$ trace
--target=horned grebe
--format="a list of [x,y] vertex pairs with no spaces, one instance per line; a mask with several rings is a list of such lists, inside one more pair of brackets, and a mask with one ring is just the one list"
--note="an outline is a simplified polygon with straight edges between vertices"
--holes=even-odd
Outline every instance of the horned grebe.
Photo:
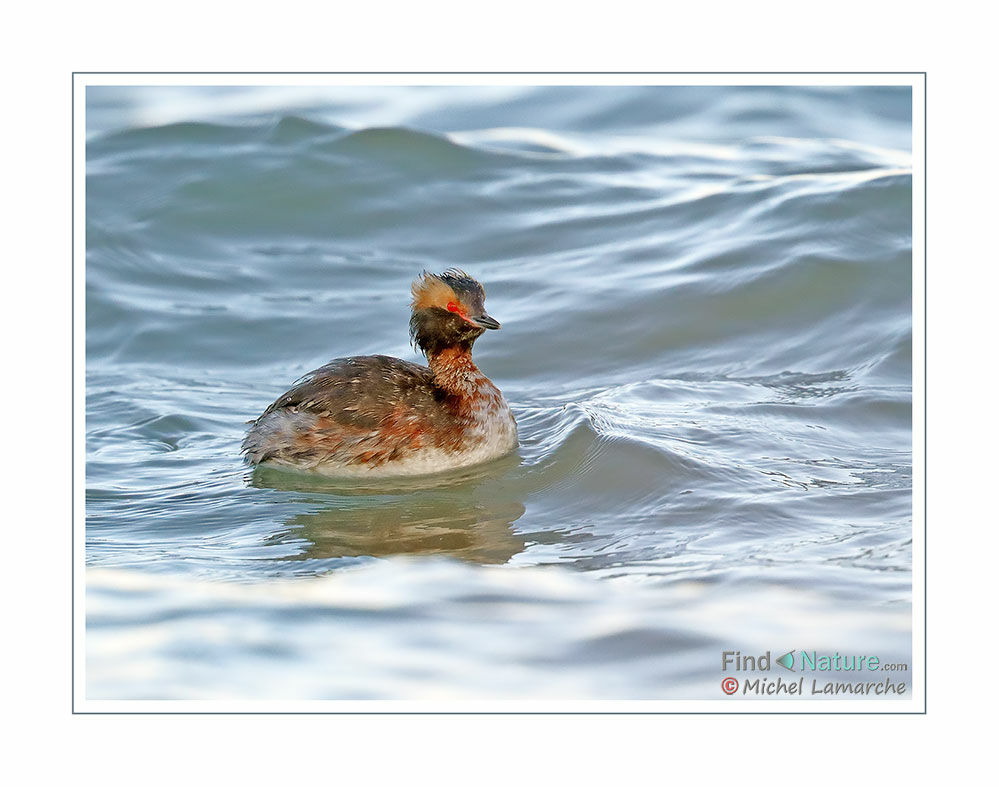
[[515,419],[500,391],[475,365],[471,357],[472,343],[488,329],[498,329],[501,325],[484,311],[484,291],[480,283],[455,267],[440,274],[422,273],[412,284],[410,338],[428,359],[429,367],[381,355],[336,359],[309,374],[267,408],[252,425],[241,446],[249,461],[310,470],[333,476],[393,476],[428,474],[488,461],[511,452],[518,444]]

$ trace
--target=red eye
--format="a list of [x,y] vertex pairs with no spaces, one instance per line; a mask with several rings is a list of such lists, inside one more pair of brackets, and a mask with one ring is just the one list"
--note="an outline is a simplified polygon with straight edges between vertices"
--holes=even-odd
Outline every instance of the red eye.
[[460,307],[454,302],[448,302],[447,307],[448,311],[453,312],[460,312]]

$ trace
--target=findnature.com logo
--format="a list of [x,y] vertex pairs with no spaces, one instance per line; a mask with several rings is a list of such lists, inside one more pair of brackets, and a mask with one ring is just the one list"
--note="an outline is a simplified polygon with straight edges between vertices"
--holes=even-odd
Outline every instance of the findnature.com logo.
[[898,696],[906,693],[906,682],[893,680],[888,674],[878,680],[857,680],[857,678],[875,678],[871,673],[908,673],[908,664],[882,661],[880,657],[872,655],[849,655],[820,653],[814,650],[792,650],[772,659],[771,650],[759,655],[744,655],[738,650],[722,651],[721,660],[722,672],[766,673],[778,666],[789,672],[808,673],[835,673],[843,680],[825,680],[833,675],[810,676],[802,673],[797,679],[791,678],[747,675],[741,678],[726,674],[721,683],[722,692],[727,695],[760,696],[820,696],[843,695]]

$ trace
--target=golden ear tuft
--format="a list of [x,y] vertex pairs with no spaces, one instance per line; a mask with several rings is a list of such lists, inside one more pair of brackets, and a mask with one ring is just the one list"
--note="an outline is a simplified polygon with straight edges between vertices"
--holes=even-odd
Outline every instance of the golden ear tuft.
[[446,309],[449,302],[457,301],[458,297],[451,287],[435,275],[424,271],[411,285],[413,299],[411,305],[413,310],[435,307]]

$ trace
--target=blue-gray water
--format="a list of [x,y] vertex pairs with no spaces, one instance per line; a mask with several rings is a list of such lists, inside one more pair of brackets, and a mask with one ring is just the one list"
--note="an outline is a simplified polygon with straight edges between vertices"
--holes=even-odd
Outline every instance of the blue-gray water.
[[[91,88],[87,88],[86,424],[87,698],[722,698],[720,653],[825,649],[911,664],[911,101],[909,88]],[[380,353],[416,360],[407,338],[408,284],[419,271],[461,266],[485,284],[489,311],[504,324],[476,344],[476,360],[512,403],[522,436],[519,454],[453,477],[366,488],[244,466],[237,451],[247,422],[302,374],[336,356]]]

